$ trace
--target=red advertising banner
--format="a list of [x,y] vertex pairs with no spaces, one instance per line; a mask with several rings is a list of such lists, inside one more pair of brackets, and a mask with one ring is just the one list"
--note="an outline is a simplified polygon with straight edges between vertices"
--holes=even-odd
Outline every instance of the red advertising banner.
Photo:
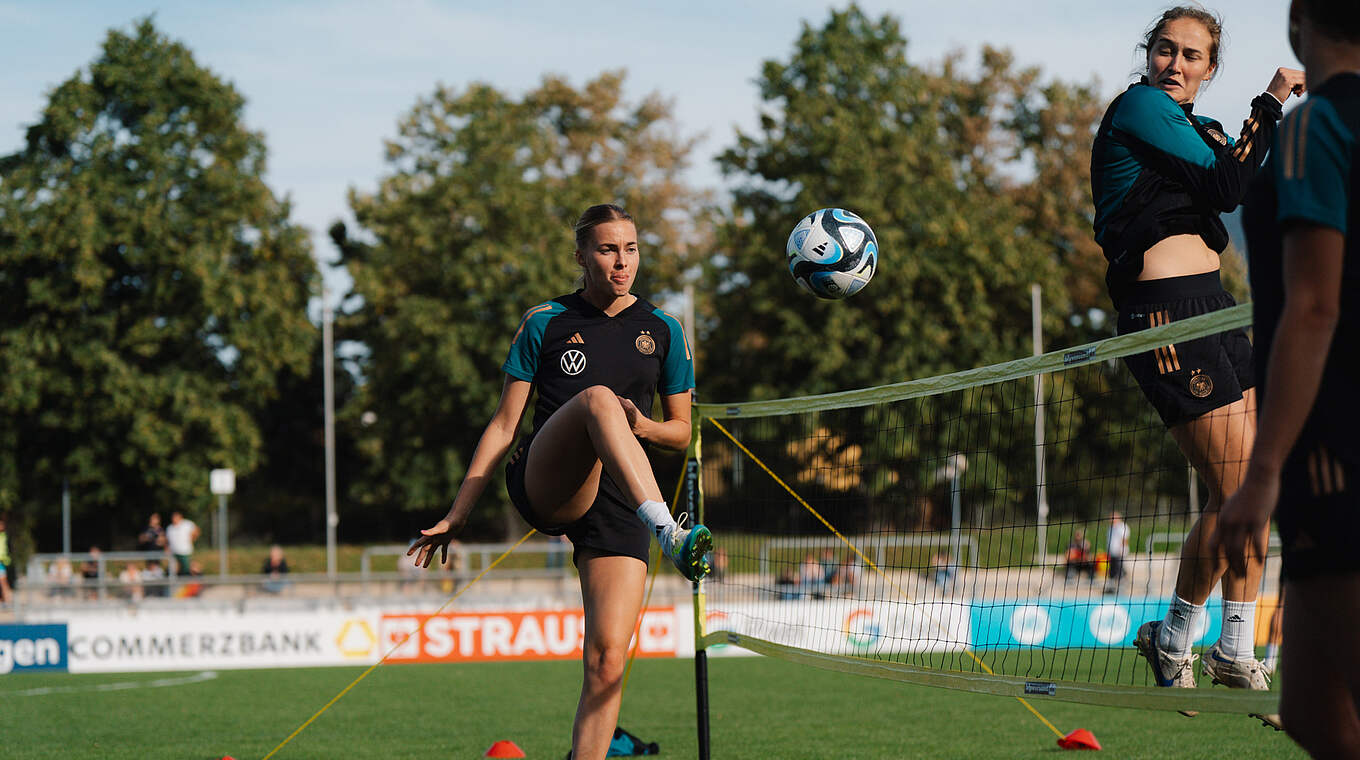
[[[422,613],[381,615],[379,641],[384,652],[405,640],[388,658],[387,662],[431,662],[578,659],[582,656],[584,629],[583,609],[570,610],[482,611],[457,611],[433,615]],[[644,610],[635,639],[637,655],[641,657],[676,657],[678,645],[678,623],[674,607],[655,607]]]

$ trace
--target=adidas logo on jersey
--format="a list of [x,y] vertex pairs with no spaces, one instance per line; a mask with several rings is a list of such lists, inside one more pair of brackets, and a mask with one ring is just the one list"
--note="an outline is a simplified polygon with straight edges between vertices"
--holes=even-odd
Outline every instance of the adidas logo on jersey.
[[568,344],[584,344],[585,342],[583,338],[579,332],[572,335],[567,341]]
[[1241,623],[1245,621],[1241,616],[1236,614],[1233,614],[1227,618],[1226,622],[1237,623]]

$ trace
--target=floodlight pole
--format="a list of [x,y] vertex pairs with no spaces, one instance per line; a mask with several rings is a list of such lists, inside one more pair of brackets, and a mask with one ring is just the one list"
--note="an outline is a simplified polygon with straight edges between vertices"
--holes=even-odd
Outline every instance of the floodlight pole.
[[[1035,374],[1035,431],[1037,550],[1041,562],[1047,554],[1046,525],[1049,508],[1047,500],[1046,477],[1045,436],[1044,383],[1042,374]],[[1038,356],[1043,354],[1041,324],[1041,286],[1036,283],[1031,285],[1033,355]]]
[[61,502],[62,506],[62,553],[68,556],[71,552],[71,517],[70,504],[69,483],[67,479],[63,477],[63,488]]
[[219,576],[224,577],[228,574],[227,531],[228,509],[226,494],[219,494],[218,499],[217,541],[219,554]]
[[227,497],[235,491],[235,474],[232,469],[223,468],[211,470],[210,475],[210,492],[219,497],[219,507],[215,530],[219,553],[219,573],[224,579],[228,573],[227,541],[228,523]]
[[332,311],[329,302],[329,288],[323,288],[322,304],[323,354],[324,436],[325,456],[325,485],[327,574],[331,580],[335,580],[337,573],[336,546],[336,531],[338,520],[336,509],[335,452],[334,414],[333,348]]

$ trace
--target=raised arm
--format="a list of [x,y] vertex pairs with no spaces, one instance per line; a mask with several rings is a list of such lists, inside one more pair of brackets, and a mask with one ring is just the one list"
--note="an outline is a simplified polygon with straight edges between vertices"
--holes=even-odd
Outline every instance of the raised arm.
[[1110,123],[1116,137],[1129,146],[1142,160],[1167,177],[1185,185],[1194,197],[1221,211],[1230,211],[1239,204],[1252,178],[1263,162],[1282,111],[1280,102],[1266,92],[1252,100],[1250,114],[1237,141],[1231,141],[1218,130],[1208,127],[1210,138],[1205,138],[1178,104],[1166,93],[1151,87],[1133,87],[1124,96]]
[[462,530],[473,507],[487,487],[497,468],[513,444],[523,415],[527,408],[532,386],[530,382],[507,376],[497,408],[481,436],[461,485],[446,516],[430,528],[421,531],[421,535],[407,552],[407,556],[415,556],[414,565],[428,567],[437,550],[441,553],[441,562],[446,561],[448,543]]

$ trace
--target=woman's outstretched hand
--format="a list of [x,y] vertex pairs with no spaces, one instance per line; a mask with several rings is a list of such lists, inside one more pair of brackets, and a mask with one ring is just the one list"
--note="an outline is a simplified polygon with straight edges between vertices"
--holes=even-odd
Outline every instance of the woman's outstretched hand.
[[448,546],[455,536],[457,527],[450,518],[446,517],[430,528],[422,530],[420,535],[407,551],[406,556],[414,556],[414,566],[428,568],[436,552],[441,554],[440,564],[447,563]]

